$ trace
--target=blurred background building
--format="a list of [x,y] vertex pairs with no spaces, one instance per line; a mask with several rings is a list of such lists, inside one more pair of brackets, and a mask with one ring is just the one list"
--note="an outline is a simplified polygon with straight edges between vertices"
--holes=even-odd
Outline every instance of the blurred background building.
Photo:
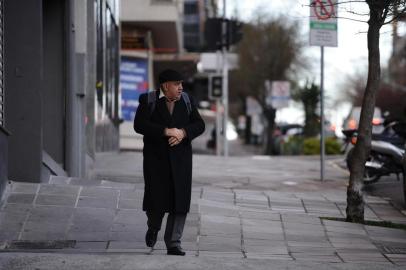
[[30,1],[18,0],[0,0],[0,7],[0,58],[1,62],[0,69],[0,140],[1,152],[0,162],[2,189],[6,178],[16,181],[39,182],[48,180],[50,175],[61,175],[75,177],[91,176],[95,152],[117,150],[119,138],[118,127],[120,122],[118,82],[119,68],[119,0],[34,0]]
[[140,136],[133,131],[132,123],[138,103],[139,94],[158,88],[158,84],[154,80],[161,71],[167,68],[177,69],[185,76],[184,89],[196,97],[198,101],[207,97],[207,76],[203,81],[197,76],[200,57],[205,45],[204,38],[204,30],[205,20],[210,16],[214,16],[217,1],[213,0],[121,0],[121,8],[120,19],[122,32],[121,39],[121,67],[120,76],[122,117],[124,121],[120,128],[120,148],[124,150],[140,149]]
[[44,0],[25,1],[21,0],[0,0],[0,192],[4,189],[6,180],[33,182],[47,181],[50,175],[77,177],[92,177],[94,157],[97,152],[137,148],[132,122],[138,103],[139,94],[156,88],[158,84],[154,80],[163,69],[170,68],[177,69],[185,75],[184,88],[200,100],[207,100],[207,76],[198,75],[198,65],[205,47],[204,33],[205,21],[216,14],[218,0],[64,0],[60,1]]

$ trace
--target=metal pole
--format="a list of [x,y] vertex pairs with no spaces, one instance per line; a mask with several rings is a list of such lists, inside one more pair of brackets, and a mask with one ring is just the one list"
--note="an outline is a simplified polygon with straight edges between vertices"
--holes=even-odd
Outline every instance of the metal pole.
[[321,150],[320,156],[320,160],[321,164],[320,173],[321,181],[324,181],[325,166],[325,146],[324,121],[325,123],[324,116],[324,46],[321,46],[321,68],[320,89],[320,139],[320,152]]
[[[217,98],[216,101],[216,121],[215,125],[216,129],[216,136],[215,140],[216,144],[216,155],[219,156],[221,155],[221,143],[222,145],[221,134],[222,125],[221,118],[221,102],[220,98]],[[216,74],[220,74],[220,68],[221,64],[220,62],[221,54],[220,50],[217,50],[216,54],[217,58],[217,66],[216,64],[217,69]]]
[[219,156],[221,155],[221,112],[220,114],[221,103],[220,99],[216,99],[216,155]]
[[228,112],[228,64],[226,43],[227,39],[227,35],[226,12],[226,0],[223,0],[223,36],[222,34],[223,40],[222,45],[223,57],[223,100],[224,108],[223,135],[223,139],[224,155],[226,158],[229,154],[228,142],[227,138],[227,134]]

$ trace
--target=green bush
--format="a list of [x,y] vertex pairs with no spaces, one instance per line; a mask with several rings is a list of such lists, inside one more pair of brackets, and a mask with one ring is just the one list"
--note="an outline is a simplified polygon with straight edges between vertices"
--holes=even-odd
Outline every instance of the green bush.
[[326,139],[326,154],[330,155],[334,155],[341,154],[341,144],[337,138],[331,137],[330,137]]
[[[308,138],[304,138],[300,136],[291,136],[286,142],[282,144],[282,150],[281,154],[286,155],[320,155],[320,139],[316,137]],[[340,143],[335,137],[326,138],[325,143],[326,146],[325,149],[327,155],[335,155],[341,153],[341,147]]]
[[302,153],[303,147],[303,137],[297,136],[291,136],[283,145],[282,150],[282,154],[287,155],[300,155],[304,153]]
[[320,153],[320,142],[318,138],[314,138],[314,137],[312,138],[308,138],[304,140],[303,147],[303,154],[308,155],[316,155]]
[[[303,145],[303,154],[308,155],[316,155],[320,154],[320,139],[318,138],[309,138],[304,140]],[[341,147],[339,142],[336,138],[330,137],[325,139],[325,150],[327,155],[333,155],[340,154],[341,150],[340,152]]]

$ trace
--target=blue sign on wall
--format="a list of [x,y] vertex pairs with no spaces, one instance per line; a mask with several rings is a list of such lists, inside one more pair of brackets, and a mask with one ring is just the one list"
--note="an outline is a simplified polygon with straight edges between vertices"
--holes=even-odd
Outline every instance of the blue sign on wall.
[[121,106],[122,118],[126,121],[133,121],[135,114],[137,108],[139,103],[138,101],[139,95],[148,91],[148,59],[133,58],[127,57],[122,57],[121,61],[120,70],[120,77],[121,99]]

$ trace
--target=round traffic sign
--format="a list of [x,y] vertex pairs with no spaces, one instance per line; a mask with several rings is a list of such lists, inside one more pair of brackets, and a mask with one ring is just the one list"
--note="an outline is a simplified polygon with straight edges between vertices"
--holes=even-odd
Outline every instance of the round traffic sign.
[[315,0],[313,3],[313,8],[316,15],[319,20],[326,20],[330,18],[335,14],[334,9],[334,5],[331,0]]

